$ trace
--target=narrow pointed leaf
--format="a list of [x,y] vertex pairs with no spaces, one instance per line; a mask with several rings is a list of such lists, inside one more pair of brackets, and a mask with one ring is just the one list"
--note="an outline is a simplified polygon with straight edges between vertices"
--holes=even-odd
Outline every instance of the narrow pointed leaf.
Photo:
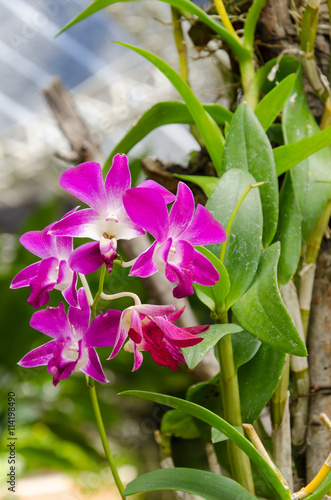
[[[205,286],[197,284],[194,284],[194,287],[199,299],[213,311],[217,311],[220,315],[224,308],[224,301],[230,289],[230,282],[228,274],[224,265],[211,251],[204,247],[199,246],[195,248],[197,250],[210,260],[219,273],[219,280],[217,284],[213,286]],[[208,296],[208,304],[203,300]]]
[[256,498],[236,482],[229,478],[206,471],[196,469],[182,468],[167,468],[153,471],[140,476],[129,483],[124,492],[125,497],[135,494],[144,492],[165,490],[169,491],[182,491],[196,495],[206,500],[252,500]]
[[[228,309],[238,298],[244,294],[253,280],[257,269],[260,256],[262,233],[262,208],[258,189],[252,189],[245,198],[236,215],[227,242],[224,263],[230,279],[231,288],[225,300],[225,304]],[[226,228],[237,203],[247,186],[256,182],[252,175],[242,170],[236,169],[231,169],[222,176],[206,205],[218,221]],[[219,258],[222,244],[210,246],[213,253]]]
[[165,413],[162,418],[161,427],[161,434],[169,436],[173,436],[184,439],[195,439],[200,437],[199,431],[192,416],[180,410],[170,410]]
[[203,336],[204,340],[194,346],[189,347],[181,349],[188,367],[191,369],[195,368],[197,365],[204,357],[217,343],[220,339],[226,335],[235,333],[239,332],[243,330],[241,326],[234,324],[215,324],[210,326],[208,330],[198,335]]
[[274,159],[271,145],[267,136],[250,106],[246,103],[242,103],[235,112],[232,119],[226,139],[222,162],[222,171],[225,172],[231,169],[236,168],[250,172],[257,182],[268,182],[260,188],[260,193],[263,211],[263,244],[266,248],[272,240],[276,230],[278,218],[278,184]]
[[202,407],[191,402],[174,397],[145,391],[126,391],[121,393],[123,395],[130,395],[139,397],[175,408],[187,412],[188,414],[200,419],[222,432],[247,454],[250,458],[259,468],[262,473],[273,487],[278,494],[279,500],[290,500],[290,495],[284,488],[275,472],[250,442],[230,424],[212,412]]
[[252,52],[254,49],[254,37],[256,25],[262,9],[267,0],[254,0],[248,11],[246,19],[244,26],[244,36],[245,44]]
[[[330,184],[326,183],[318,182],[319,181],[331,180],[331,148],[329,147],[313,154],[292,168],[292,174],[294,187],[300,208],[302,221],[301,225],[303,239],[307,240],[309,236],[315,227],[331,195],[331,189]],[[320,130],[307,103],[302,80],[301,73],[299,72],[291,95],[284,108],[282,121],[283,125],[284,139],[287,144],[293,143],[303,138],[312,136],[316,138],[312,141],[318,140],[315,135]],[[331,142],[331,127],[322,132],[330,134],[330,144]]]
[[174,177],[182,179],[182,180],[191,182],[199,186],[204,192],[208,199],[211,196],[217,184],[219,179],[217,177],[207,176],[186,175],[182,174],[174,174],[173,173]]
[[259,102],[254,111],[264,130],[267,131],[279,114],[283,108],[287,100],[290,95],[294,85],[296,76],[295,74],[291,74],[285,78],[276,86]]
[[[209,27],[222,38],[238,57],[249,57],[250,53],[249,50],[221,24],[203,10],[188,0],[160,0],[171,5],[179,9],[194,15]],[[129,0],[94,0],[94,2],[68,23],[65,26],[60,32],[61,33],[75,24],[87,18],[100,10],[116,3],[131,1]]]
[[270,60],[259,69],[256,73],[254,78],[256,86],[265,94],[267,94],[285,78],[291,74],[296,73],[300,65],[299,61],[296,57],[288,55],[283,55],[280,60],[279,57]]
[[242,326],[260,340],[266,343],[277,350],[300,356],[307,356],[306,348],[282,300],[277,283],[277,266],[280,253],[280,244],[276,242],[262,253],[258,270],[253,283],[244,296],[239,299],[233,307],[233,311],[236,318]]
[[[127,154],[130,150],[153,130],[161,126],[168,124],[195,124],[194,120],[185,103],[178,101],[167,101],[165,102],[159,102],[149,109],[128,132],[118,144],[114,148],[106,160],[104,167],[107,171],[111,166],[113,157],[118,153]],[[217,104],[202,104],[203,108],[208,112],[218,125],[223,126],[225,121],[230,122],[232,117],[232,113],[221,106]],[[202,180],[205,178],[201,176]]]
[[215,122],[205,110],[200,102],[188,85],[178,73],[169,65],[160,58],[147,51],[125,43],[116,42],[136,52],[147,59],[159,69],[169,80],[180,94],[187,106],[197,126],[216,169],[219,174],[221,170],[221,160],[223,149],[224,139],[220,130]]
[[300,211],[293,185],[291,172],[287,172],[286,176],[283,183],[280,194],[280,205],[279,220],[275,236],[274,241],[279,241],[281,245],[281,251],[278,266],[278,281],[279,285],[283,285],[287,283],[295,273],[298,265],[301,252],[301,220]]

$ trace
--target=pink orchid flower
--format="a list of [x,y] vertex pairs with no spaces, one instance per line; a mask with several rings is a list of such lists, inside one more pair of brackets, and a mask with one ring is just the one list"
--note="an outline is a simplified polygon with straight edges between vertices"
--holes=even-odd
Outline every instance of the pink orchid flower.
[[168,366],[173,370],[177,370],[179,361],[185,363],[185,360],[179,348],[192,346],[197,344],[204,339],[195,335],[208,329],[210,325],[206,325],[189,328],[180,328],[172,323],[182,315],[184,308],[174,313],[175,306],[141,304],[137,304],[129,307],[122,312],[115,342],[112,354],[108,359],[115,357],[127,339],[129,339],[123,348],[134,353],[134,362],[133,371],[137,370],[141,365],[143,360],[142,350],[150,352],[155,362],[162,366]]
[[194,293],[193,282],[207,286],[213,286],[219,279],[218,272],[208,259],[195,249],[194,246],[218,243],[226,240],[226,232],[222,226],[205,207],[199,204],[194,214],[195,207],[193,194],[186,184],[179,182],[176,199],[169,214],[165,202],[158,192],[145,187],[134,188],[126,192],[123,197],[125,209],[133,221],[154,236],[155,241],[147,250],[138,257],[130,272],[131,276],[147,277],[159,271],[164,272],[167,279],[172,283],[179,282],[173,291],[174,297],[179,298],[185,297]]
[[31,351],[22,358],[18,365],[25,367],[33,367],[47,364],[47,369],[53,377],[53,385],[56,386],[60,381],[69,377],[73,371],[80,371],[100,382],[108,382],[101,366],[99,358],[94,348],[114,345],[121,313],[115,310],[108,310],[105,315],[99,314],[89,326],[90,314],[90,309],[84,289],[80,288],[78,292],[79,307],[70,306],[66,316],[62,301],[57,308],[49,307],[34,313],[30,322],[31,327],[55,339]]
[[[51,234],[87,238],[91,238],[94,242],[84,244],[75,250],[71,256],[70,263],[72,269],[83,274],[88,274],[96,270],[105,262],[108,272],[112,271],[113,262],[117,257],[117,241],[121,239],[129,240],[145,233],[145,231],[128,216],[123,204],[123,195],[131,186],[131,177],[127,159],[125,155],[118,154],[114,157],[112,166],[108,173],[104,183],[100,164],[92,162],[83,163],[74,168],[70,168],[61,175],[60,182],[62,187],[92,208],[80,210],[67,216],[52,227]],[[143,186],[151,188],[159,193],[161,198],[165,197],[167,202],[173,201],[174,196],[163,187],[152,181],[147,181]]]
[[76,289],[77,277],[77,273],[72,270],[69,264],[69,260],[73,250],[73,241],[71,237],[58,237],[50,235],[49,232],[54,224],[51,224],[41,231],[33,231],[25,233],[20,239],[21,244],[29,251],[43,260],[32,264],[24,269],[15,276],[10,286],[13,289],[30,286],[31,292],[28,302],[36,309],[46,304],[50,299],[49,292],[54,289],[60,290],[66,300],[70,305],[77,306],[77,294]]

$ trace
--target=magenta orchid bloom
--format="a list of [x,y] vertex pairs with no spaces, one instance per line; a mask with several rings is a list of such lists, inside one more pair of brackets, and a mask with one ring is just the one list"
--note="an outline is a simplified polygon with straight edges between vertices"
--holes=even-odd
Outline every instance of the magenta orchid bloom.
[[199,204],[195,212],[194,196],[188,186],[179,181],[176,200],[168,214],[167,206],[160,194],[152,189],[139,187],[126,192],[123,197],[125,208],[132,220],[154,236],[155,241],[145,252],[138,257],[130,272],[131,276],[147,277],[158,271],[164,272],[168,280],[173,283],[179,282],[173,291],[174,297],[181,298],[193,294],[193,282],[207,286],[213,286],[219,279],[219,274],[210,261],[194,248],[194,246],[218,243],[226,240],[226,232],[222,226],[205,207]]
[[184,309],[174,313],[175,306],[171,305],[167,306],[157,305],[140,304],[129,307],[122,312],[113,351],[109,359],[113,359],[119,351],[128,337],[129,339],[124,348],[126,350],[134,353],[134,362],[133,371],[137,370],[141,365],[143,360],[142,350],[150,352],[155,362],[162,366],[168,366],[173,370],[177,370],[179,361],[185,363],[185,360],[180,350],[181,347],[187,347],[195,345],[204,339],[195,335],[208,329],[209,325],[190,328],[179,328],[173,324],[181,315]]
[[21,244],[29,251],[43,259],[27,267],[17,274],[10,286],[13,289],[30,286],[31,292],[28,302],[36,309],[46,304],[50,299],[49,292],[53,289],[60,290],[68,303],[73,306],[77,306],[77,294],[76,289],[77,277],[77,273],[70,268],[69,261],[71,255],[73,251],[72,237],[58,237],[47,234],[54,224],[51,224],[41,231],[33,231],[25,233],[20,239]]
[[[83,163],[74,168],[70,168],[61,175],[60,182],[62,187],[91,207],[71,214],[53,226],[50,234],[78,237],[91,238],[94,242],[84,244],[74,251],[70,260],[70,265],[75,271],[88,274],[96,270],[105,262],[109,273],[112,269],[113,262],[117,257],[117,240],[124,239],[131,239],[146,233],[141,227],[131,220],[126,211],[123,204],[123,195],[131,186],[131,177],[126,156],[118,154],[114,157],[112,166],[108,173],[104,183],[100,164],[92,162]],[[165,197],[168,203],[174,199],[173,195],[163,187],[154,182],[149,181],[143,185],[158,191],[161,197]]]
[[33,367],[47,364],[47,369],[53,377],[53,385],[56,386],[60,380],[68,378],[73,371],[80,371],[100,382],[108,382],[101,366],[99,358],[94,348],[113,345],[116,338],[121,311],[108,310],[105,315],[99,314],[89,326],[90,310],[84,289],[80,288],[78,292],[79,307],[69,306],[68,317],[65,313],[63,302],[56,308],[50,307],[34,313],[30,322],[31,327],[55,339],[31,351],[22,358],[18,365],[25,367]]

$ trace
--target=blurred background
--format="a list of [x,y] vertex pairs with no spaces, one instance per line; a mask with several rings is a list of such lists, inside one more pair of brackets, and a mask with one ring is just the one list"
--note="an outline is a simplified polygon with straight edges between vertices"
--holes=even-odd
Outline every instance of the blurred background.
[[[19,236],[27,231],[41,229],[62,216],[73,201],[66,199],[58,181],[61,172],[69,166],[70,147],[45,100],[42,90],[50,85],[54,77],[59,77],[74,99],[78,110],[102,155],[106,156],[125,133],[150,106],[160,100],[178,99],[177,93],[159,71],[135,53],[111,42],[116,40],[134,44],[156,53],[178,70],[177,53],[173,39],[170,6],[156,2],[132,2],[114,5],[110,10],[103,10],[56,38],[57,32],[89,4],[84,0],[40,0],[33,2],[26,0],[0,0],[0,199],[0,284],[2,347],[0,356],[1,440],[0,467],[0,498],[73,500],[117,498],[95,426],[84,376],[78,372],[54,388],[49,374],[44,367],[29,369],[20,368],[17,363],[28,351],[45,342],[44,336],[29,326],[32,309],[27,302],[29,289],[9,290],[10,281],[20,270],[38,259],[19,245]],[[126,389],[141,389],[183,396],[196,377],[183,368],[174,373],[153,363],[147,353],[140,371],[131,374],[133,359],[130,353],[123,352],[113,360],[103,365],[110,384],[98,387],[105,423],[122,477],[126,483],[139,474],[159,467],[160,455],[153,434],[159,427],[165,409],[139,400],[116,395]],[[155,131],[133,149],[130,155],[133,177],[140,180],[142,176],[137,159],[151,154],[165,162],[185,162],[190,151],[199,147],[185,126],[170,125]],[[213,90],[219,84],[219,73],[210,58],[189,59],[195,91],[203,102],[215,101]],[[10,390],[16,393],[16,470],[18,474],[16,494],[9,493],[5,482],[8,467],[7,430],[7,397]],[[128,287],[127,270],[115,269],[113,279],[118,291]],[[141,283],[130,278],[130,289],[141,296],[143,301],[151,300]],[[208,321],[208,313],[191,302],[200,323]],[[62,296],[55,290],[50,305],[57,306]],[[131,304],[123,300],[114,304],[114,308],[123,308]],[[174,498],[158,493],[148,498]],[[100,358],[105,359],[110,353],[100,349]],[[98,283],[91,281],[91,286],[95,291]],[[194,459],[194,449],[189,452]]]

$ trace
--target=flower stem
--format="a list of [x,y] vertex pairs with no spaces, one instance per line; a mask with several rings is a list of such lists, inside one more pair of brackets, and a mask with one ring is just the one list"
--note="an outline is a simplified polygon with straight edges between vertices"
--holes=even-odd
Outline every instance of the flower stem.
[[[239,389],[237,374],[234,362],[231,335],[226,335],[218,342],[217,347],[221,373],[221,387],[224,411],[224,418],[232,425],[240,428],[243,434]],[[234,479],[254,495],[254,484],[249,457],[229,439],[227,445],[228,452],[232,475]],[[221,320],[222,324],[227,322],[227,313]]]
[[122,498],[125,499],[123,495],[124,487],[120,478],[110,449],[105,430],[104,425],[101,414],[96,392],[94,380],[87,377],[87,386],[89,390],[93,409],[99,433],[105,454],[108,463],[110,468],[113,475],[114,480],[118,490]]
[[104,282],[106,271],[106,266],[107,265],[103,264],[100,275],[98,292],[96,294],[94,298],[93,303],[91,306],[91,320],[93,320],[96,316],[97,305],[99,301],[101,294],[103,291]]
[[229,18],[225,8],[222,0],[214,0],[214,3],[218,13],[225,28],[241,43],[243,42],[241,40],[234,29],[232,24]]
[[104,299],[105,300],[112,300],[125,297],[130,297],[134,299],[135,305],[141,305],[141,302],[139,296],[131,292],[122,292],[115,294],[113,294],[109,295],[102,292],[100,294],[100,298]]

